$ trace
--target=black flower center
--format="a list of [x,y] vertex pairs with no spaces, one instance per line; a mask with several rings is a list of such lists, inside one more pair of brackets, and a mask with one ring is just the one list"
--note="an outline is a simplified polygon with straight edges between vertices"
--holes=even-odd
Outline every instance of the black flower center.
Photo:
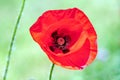
[[62,34],[58,34],[58,32],[56,31],[52,33],[51,36],[53,39],[52,45],[50,46],[49,47],[51,51],[56,52],[56,51],[61,52],[61,50],[64,54],[65,53],[69,52],[69,49],[66,47],[68,46],[70,41],[70,37],[68,35],[64,35],[64,37]]

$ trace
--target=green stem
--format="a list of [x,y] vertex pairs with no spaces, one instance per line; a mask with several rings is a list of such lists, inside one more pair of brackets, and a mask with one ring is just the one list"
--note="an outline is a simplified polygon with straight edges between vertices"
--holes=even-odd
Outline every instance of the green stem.
[[51,80],[53,71],[55,65],[53,64],[52,64],[49,77],[49,80]]
[[11,54],[12,50],[15,39],[16,34],[20,20],[22,15],[25,4],[25,0],[23,0],[22,3],[21,9],[18,16],[17,21],[14,27],[14,31],[12,37],[9,50],[8,53],[7,60],[5,68],[5,72],[3,76],[3,80],[7,80],[6,79],[8,72],[9,64],[10,66]]

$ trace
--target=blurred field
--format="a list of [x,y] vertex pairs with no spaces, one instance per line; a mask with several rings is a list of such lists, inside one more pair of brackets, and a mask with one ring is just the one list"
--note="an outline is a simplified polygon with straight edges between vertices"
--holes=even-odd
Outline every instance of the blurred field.
[[[84,11],[89,18],[90,20],[93,24],[98,35],[98,46],[99,50],[98,55],[95,61],[85,69],[81,71],[76,71],[65,69],[61,67],[57,66],[55,67],[52,80],[120,80],[120,0],[27,0],[26,3],[23,15],[20,22],[19,27],[16,38],[12,54],[11,59],[7,80],[48,80],[50,65],[51,67],[51,63],[44,52],[40,49],[39,45],[33,41],[30,35],[29,30],[30,27],[43,12],[47,10],[54,9],[63,9],[77,7]],[[6,63],[6,58],[7,56],[12,34],[17,17],[18,16],[22,0],[0,0],[0,80],[2,80],[2,78],[4,71]]]

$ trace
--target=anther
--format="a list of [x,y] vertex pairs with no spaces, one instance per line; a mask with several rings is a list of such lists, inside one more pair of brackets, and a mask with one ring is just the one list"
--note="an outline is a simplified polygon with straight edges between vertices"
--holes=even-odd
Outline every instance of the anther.
[[55,50],[53,46],[49,46],[49,49],[54,52],[54,50]]
[[54,39],[57,35],[57,31],[56,31],[52,33],[51,35]]
[[65,53],[69,52],[69,49],[66,49],[62,50],[63,53]]

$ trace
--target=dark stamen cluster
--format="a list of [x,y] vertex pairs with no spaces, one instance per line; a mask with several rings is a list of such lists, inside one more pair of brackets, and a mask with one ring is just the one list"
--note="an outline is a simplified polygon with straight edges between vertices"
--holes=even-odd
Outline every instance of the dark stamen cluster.
[[70,52],[68,51],[70,50],[66,48],[68,47],[66,47],[70,41],[70,37],[68,36],[63,36],[57,33],[57,31],[56,31],[52,33],[51,36],[53,39],[53,45],[48,47],[50,48],[50,50],[54,52],[56,50],[54,49],[59,49],[60,50],[64,53]]

